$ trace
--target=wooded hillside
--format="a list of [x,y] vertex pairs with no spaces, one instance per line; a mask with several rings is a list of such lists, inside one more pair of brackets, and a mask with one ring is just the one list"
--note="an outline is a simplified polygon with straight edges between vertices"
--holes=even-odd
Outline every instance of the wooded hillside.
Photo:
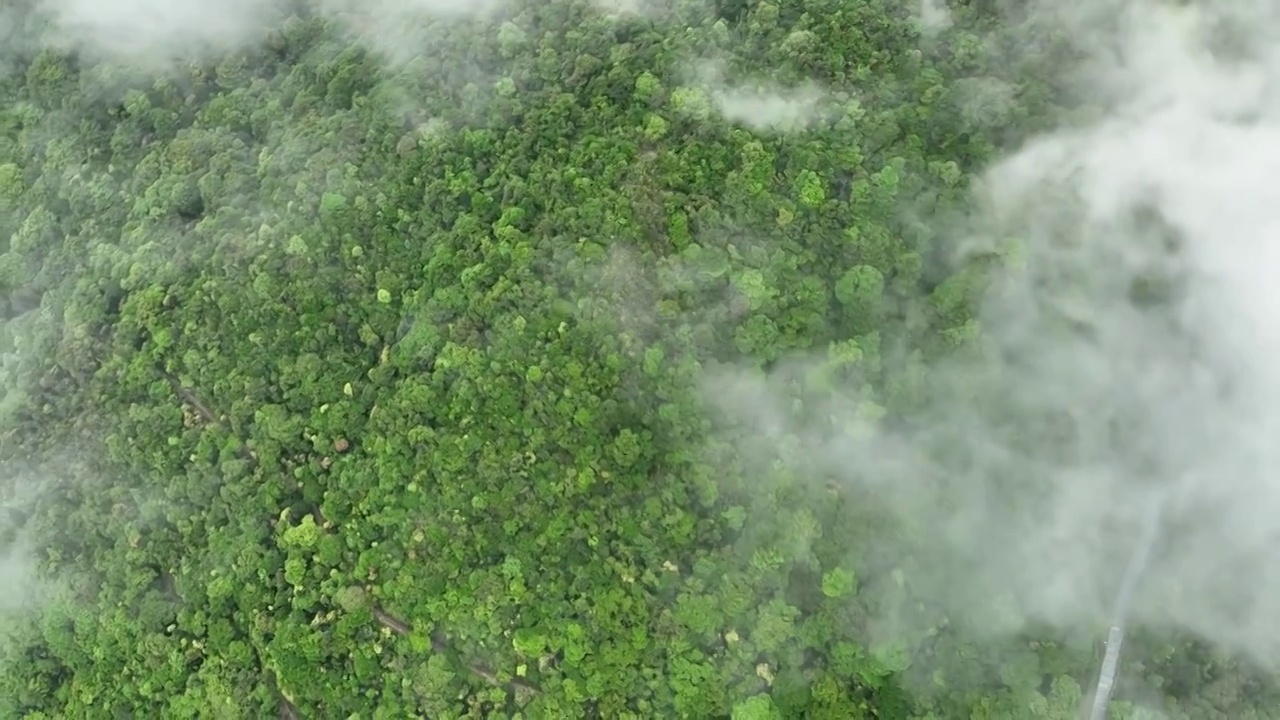
[[[336,20],[299,11],[252,48],[159,72],[49,48],[16,57],[0,88],[0,283],[4,304],[2,426],[11,586],[0,653],[2,718],[684,718],[1074,719],[1096,672],[1101,646],[1052,631],[996,641],[971,633],[915,592],[908,537],[861,489],[807,459],[795,429],[826,437],[906,420],[928,390],[929,365],[980,336],[972,305],[1000,256],[954,262],[938,219],[963,214],[972,175],[1020,138],[1055,121],[1067,99],[1037,69],[1058,62],[1054,45],[1015,64],[1001,60],[999,18],[976,3],[953,6],[948,28],[922,26],[915,4],[892,0],[737,2],[659,13],[615,14],[579,0],[512,5],[490,16],[448,19],[423,30],[431,50],[391,59],[354,40]],[[1280,718],[1280,694],[1259,675],[1186,639],[1137,638],[1118,698],[1160,697],[1169,718]],[[787,402],[767,412],[744,400],[736,414],[707,398],[729,371],[776,378]],[[774,419],[793,429],[772,436],[759,428]],[[1117,700],[1114,718],[1138,717]]]

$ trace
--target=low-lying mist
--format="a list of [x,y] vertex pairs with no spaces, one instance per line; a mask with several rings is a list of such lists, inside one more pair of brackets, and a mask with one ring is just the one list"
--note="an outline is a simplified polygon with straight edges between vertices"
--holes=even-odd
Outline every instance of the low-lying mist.
[[1193,633],[1270,667],[1280,667],[1280,562],[1274,560],[1280,524],[1280,190],[1273,176],[1280,164],[1280,55],[1258,35],[1280,4],[1262,0],[1204,7],[1182,3],[1086,3],[1072,10],[1046,4],[1028,25],[1077,34],[1088,61],[1075,80],[1098,112],[1094,118],[1033,139],[988,169],[977,185],[970,222],[945,233],[962,255],[996,251],[1008,261],[983,297],[978,346],[930,368],[925,404],[907,429],[881,430],[858,437],[811,439],[783,418],[780,382],[757,374],[714,378],[708,393],[732,413],[751,412],[780,434],[799,434],[833,475],[872,494],[911,532],[915,587],[957,617],[997,635],[1044,623],[1064,629],[1094,628],[1100,638],[1121,576],[1153,503],[1165,492],[1173,493],[1163,533],[1133,607],[1133,624]]

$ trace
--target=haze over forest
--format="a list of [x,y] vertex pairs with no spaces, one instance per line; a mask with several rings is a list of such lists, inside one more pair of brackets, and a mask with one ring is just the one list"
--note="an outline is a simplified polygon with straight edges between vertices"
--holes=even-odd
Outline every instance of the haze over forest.
[[1122,576],[1154,507],[1164,508],[1158,538],[1132,600],[1110,719],[1280,719],[1279,425],[1280,259],[1279,0],[968,0],[269,0],[19,0],[0,16],[0,549],[0,718],[614,718],[1075,720],[1090,700]]

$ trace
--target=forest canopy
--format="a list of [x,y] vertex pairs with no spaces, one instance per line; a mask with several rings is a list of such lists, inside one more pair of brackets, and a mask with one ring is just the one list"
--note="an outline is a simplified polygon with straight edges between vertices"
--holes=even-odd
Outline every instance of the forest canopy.
[[[971,248],[974,178],[1033,133],[1090,112],[1055,71],[1078,50],[1063,38],[1015,44],[1025,29],[995,3],[810,0],[675,2],[650,6],[516,0],[473,7],[269,3],[237,20],[179,8],[146,21],[68,5],[9,11],[0,105],[0,464],[4,465],[2,718],[801,718],[1074,719],[1091,691],[1106,626],[1026,623],[1002,633],[956,612],[964,587],[933,571],[930,534],[904,517],[886,485],[957,490],[966,449],[940,443],[936,475],[907,481],[893,462],[867,460],[888,434],[908,435],[934,414],[933,367],[983,357],[982,301],[1022,260],[1012,238]],[[1276,685],[1254,665],[1186,635],[1138,634],[1111,716],[1137,718],[1144,703],[1176,718],[1280,718]],[[1059,448],[1049,420],[1021,439]]]

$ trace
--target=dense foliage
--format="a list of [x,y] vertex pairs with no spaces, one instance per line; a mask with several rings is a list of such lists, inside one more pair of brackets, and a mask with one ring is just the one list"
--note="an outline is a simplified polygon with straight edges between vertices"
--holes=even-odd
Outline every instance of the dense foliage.
[[[4,78],[0,133],[0,282],[5,300],[3,454],[12,485],[8,525],[14,566],[38,557],[36,598],[6,620],[0,712],[3,717],[380,718],[1074,718],[1096,670],[1098,647],[1051,636],[986,646],[913,597],[909,564],[876,543],[891,528],[855,490],[804,468],[786,439],[762,451],[750,418],[717,417],[704,402],[707,375],[721,366],[772,373],[797,354],[824,359],[790,381],[792,413],[816,433],[856,432],[858,423],[892,422],[917,404],[931,360],[959,349],[979,331],[970,310],[987,265],[947,266],[933,219],[961,206],[970,174],[1049,116],[1055,89],[990,51],[1000,36],[980,11],[956,6],[950,28],[925,34],[910,2],[814,0],[718,4],[716,11],[614,16],[581,2],[560,0],[515,6],[491,18],[441,21],[428,53],[393,62],[369,51],[324,17],[293,16],[255,50],[151,77],[50,49],[31,54]],[[1124,680],[1134,696],[1159,689],[1171,718],[1276,718],[1280,700],[1244,669],[1189,644],[1152,644]],[[724,79],[821,84],[829,101],[811,126],[790,133],[733,123],[689,71],[691,59],[713,57]],[[890,599],[918,613],[906,634],[876,623]],[[832,396],[857,391],[856,413],[821,413]],[[974,102],[980,89],[1017,102]]]

